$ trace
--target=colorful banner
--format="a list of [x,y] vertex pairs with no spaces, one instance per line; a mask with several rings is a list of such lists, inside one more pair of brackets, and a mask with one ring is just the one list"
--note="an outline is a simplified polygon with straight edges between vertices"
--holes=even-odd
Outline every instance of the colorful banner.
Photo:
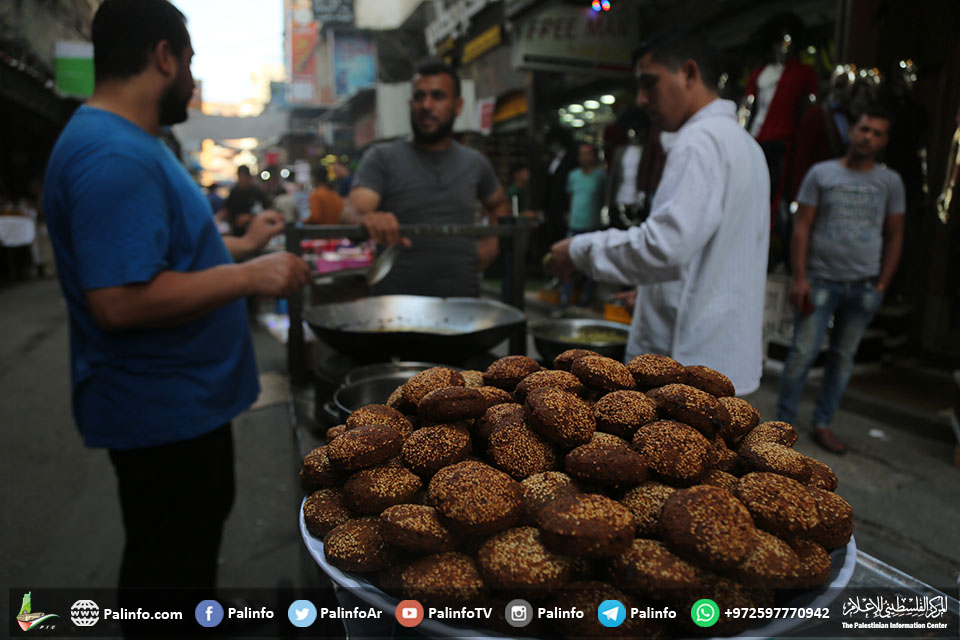
[[314,19],[310,0],[286,0],[285,4],[286,36],[285,34],[286,62],[287,70],[290,81],[287,94],[287,102],[294,104],[317,104],[319,100],[319,93],[317,85],[317,49],[319,42],[319,25]]
[[345,33],[335,32],[334,37],[333,65],[335,93],[337,97],[349,95],[362,88],[374,85],[377,80],[376,45],[372,39],[362,34]]

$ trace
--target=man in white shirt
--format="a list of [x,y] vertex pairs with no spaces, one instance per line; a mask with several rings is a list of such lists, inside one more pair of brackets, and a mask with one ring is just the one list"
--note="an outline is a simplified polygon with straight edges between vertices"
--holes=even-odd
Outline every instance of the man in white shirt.
[[553,244],[551,261],[555,271],[568,277],[576,267],[601,280],[639,286],[626,358],[647,352],[668,355],[686,365],[703,364],[728,375],[740,395],[757,390],[762,370],[762,320],[769,233],[769,183],[767,166],[759,145],[737,124],[735,103],[718,99],[719,55],[700,30],[678,26],[661,33],[642,45],[635,55],[638,84],[637,102],[664,131],[671,132],[665,168],[646,223],[638,227],[585,234]]

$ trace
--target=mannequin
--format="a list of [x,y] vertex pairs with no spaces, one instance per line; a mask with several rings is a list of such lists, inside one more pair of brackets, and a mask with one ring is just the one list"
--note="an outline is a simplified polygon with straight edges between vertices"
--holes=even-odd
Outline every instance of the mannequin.
[[614,150],[610,157],[609,172],[605,202],[612,226],[623,229],[639,223],[639,219],[646,197],[640,193],[641,189],[638,178],[647,140],[650,124],[648,117],[637,107],[631,107],[622,114],[618,123],[625,134],[624,142]]
[[746,87],[745,106],[749,104],[750,120],[744,119],[748,129],[761,145],[767,160],[771,178],[771,211],[775,213],[781,197],[785,171],[785,159],[790,157],[791,148],[801,113],[818,94],[819,86],[816,71],[812,66],[800,63],[793,54],[796,38],[802,27],[802,22],[795,16],[775,18],[785,24],[777,30],[772,47],[772,60],[755,69],[751,74]]

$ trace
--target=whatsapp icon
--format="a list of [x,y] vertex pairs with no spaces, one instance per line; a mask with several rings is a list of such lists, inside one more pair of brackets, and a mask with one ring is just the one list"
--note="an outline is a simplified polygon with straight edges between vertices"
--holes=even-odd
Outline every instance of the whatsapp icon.
[[691,608],[691,617],[694,623],[701,627],[711,627],[718,621],[720,613],[719,608],[715,601],[708,599],[702,599],[695,602]]

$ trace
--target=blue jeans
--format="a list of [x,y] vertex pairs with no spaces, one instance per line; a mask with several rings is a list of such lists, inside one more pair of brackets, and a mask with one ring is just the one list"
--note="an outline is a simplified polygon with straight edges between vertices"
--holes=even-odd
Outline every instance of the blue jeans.
[[837,282],[819,279],[811,279],[813,311],[808,317],[796,312],[793,341],[783,370],[777,407],[777,420],[794,423],[808,373],[818,354],[832,316],[833,321],[825,370],[811,422],[814,427],[825,427],[831,423],[851,375],[855,356],[861,339],[880,306],[884,295],[876,290],[872,279],[852,282]]

